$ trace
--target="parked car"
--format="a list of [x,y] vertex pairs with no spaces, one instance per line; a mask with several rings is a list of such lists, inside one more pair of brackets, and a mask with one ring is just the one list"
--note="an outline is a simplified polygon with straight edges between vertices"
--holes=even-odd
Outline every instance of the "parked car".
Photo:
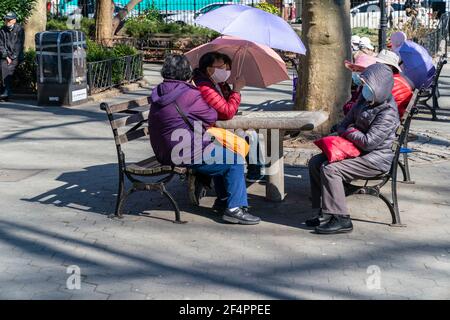
[[195,12],[191,11],[184,11],[173,14],[167,17],[167,22],[172,22],[182,24],[194,24],[195,19],[209,12],[227,5],[233,4],[232,0],[228,3],[215,3],[207,5],[196,11]]

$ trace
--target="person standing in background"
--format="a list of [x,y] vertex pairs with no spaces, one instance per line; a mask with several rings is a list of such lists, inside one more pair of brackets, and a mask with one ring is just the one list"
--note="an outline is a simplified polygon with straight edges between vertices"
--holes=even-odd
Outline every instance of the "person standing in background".
[[20,62],[23,60],[24,37],[25,37],[23,28],[17,23],[17,18],[16,13],[10,12],[4,16],[4,24],[0,31],[0,59],[2,78],[2,86],[0,89],[0,99],[4,100],[8,99],[11,93],[12,85],[12,78],[15,71]]

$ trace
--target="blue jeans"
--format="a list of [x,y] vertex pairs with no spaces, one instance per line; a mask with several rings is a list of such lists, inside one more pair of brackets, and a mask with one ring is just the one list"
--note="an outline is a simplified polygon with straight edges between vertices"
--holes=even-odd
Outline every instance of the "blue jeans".
[[[241,157],[239,162],[238,160],[238,156],[234,156],[234,163],[225,162],[221,163],[204,164],[196,164],[189,166],[195,172],[212,177],[216,193],[219,199],[223,199],[227,198],[227,208],[243,207],[247,207],[248,203],[245,179],[244,174],[244,161]],[[224,149],[224,158],[230,154],[228,150]]]

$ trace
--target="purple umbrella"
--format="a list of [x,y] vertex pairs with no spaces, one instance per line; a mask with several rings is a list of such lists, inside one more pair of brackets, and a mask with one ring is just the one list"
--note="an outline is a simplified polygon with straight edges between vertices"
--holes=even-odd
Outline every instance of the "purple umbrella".
[[222,34],[241,38],[250,41],[262,44],[272,48],[303,54],[306,54],[306,49],[299,37],[289,24],[279,17],[259,9],[242,5],[228,5],[212,11],[196,19],[196,23],[214,30]]
[[420,88],[429,86],[435,73],[435,68],[432,61],[432,58],[429,54],[425,48],[416,43],[412,41],[406,40],[402,46],[397,50],[400,57],[403,63],[402,66],[404,74],[414,83],[416,88]]

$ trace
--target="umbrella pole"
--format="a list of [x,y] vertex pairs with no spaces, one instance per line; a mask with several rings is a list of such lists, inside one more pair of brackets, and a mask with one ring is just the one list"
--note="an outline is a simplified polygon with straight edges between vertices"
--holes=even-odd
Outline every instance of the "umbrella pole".
[[248,49],[248,42],[245,47],[243,56],[241,57],[240,57],[238,65],[238,75],[236,76],[240,77],[241,75],[243,66]]

